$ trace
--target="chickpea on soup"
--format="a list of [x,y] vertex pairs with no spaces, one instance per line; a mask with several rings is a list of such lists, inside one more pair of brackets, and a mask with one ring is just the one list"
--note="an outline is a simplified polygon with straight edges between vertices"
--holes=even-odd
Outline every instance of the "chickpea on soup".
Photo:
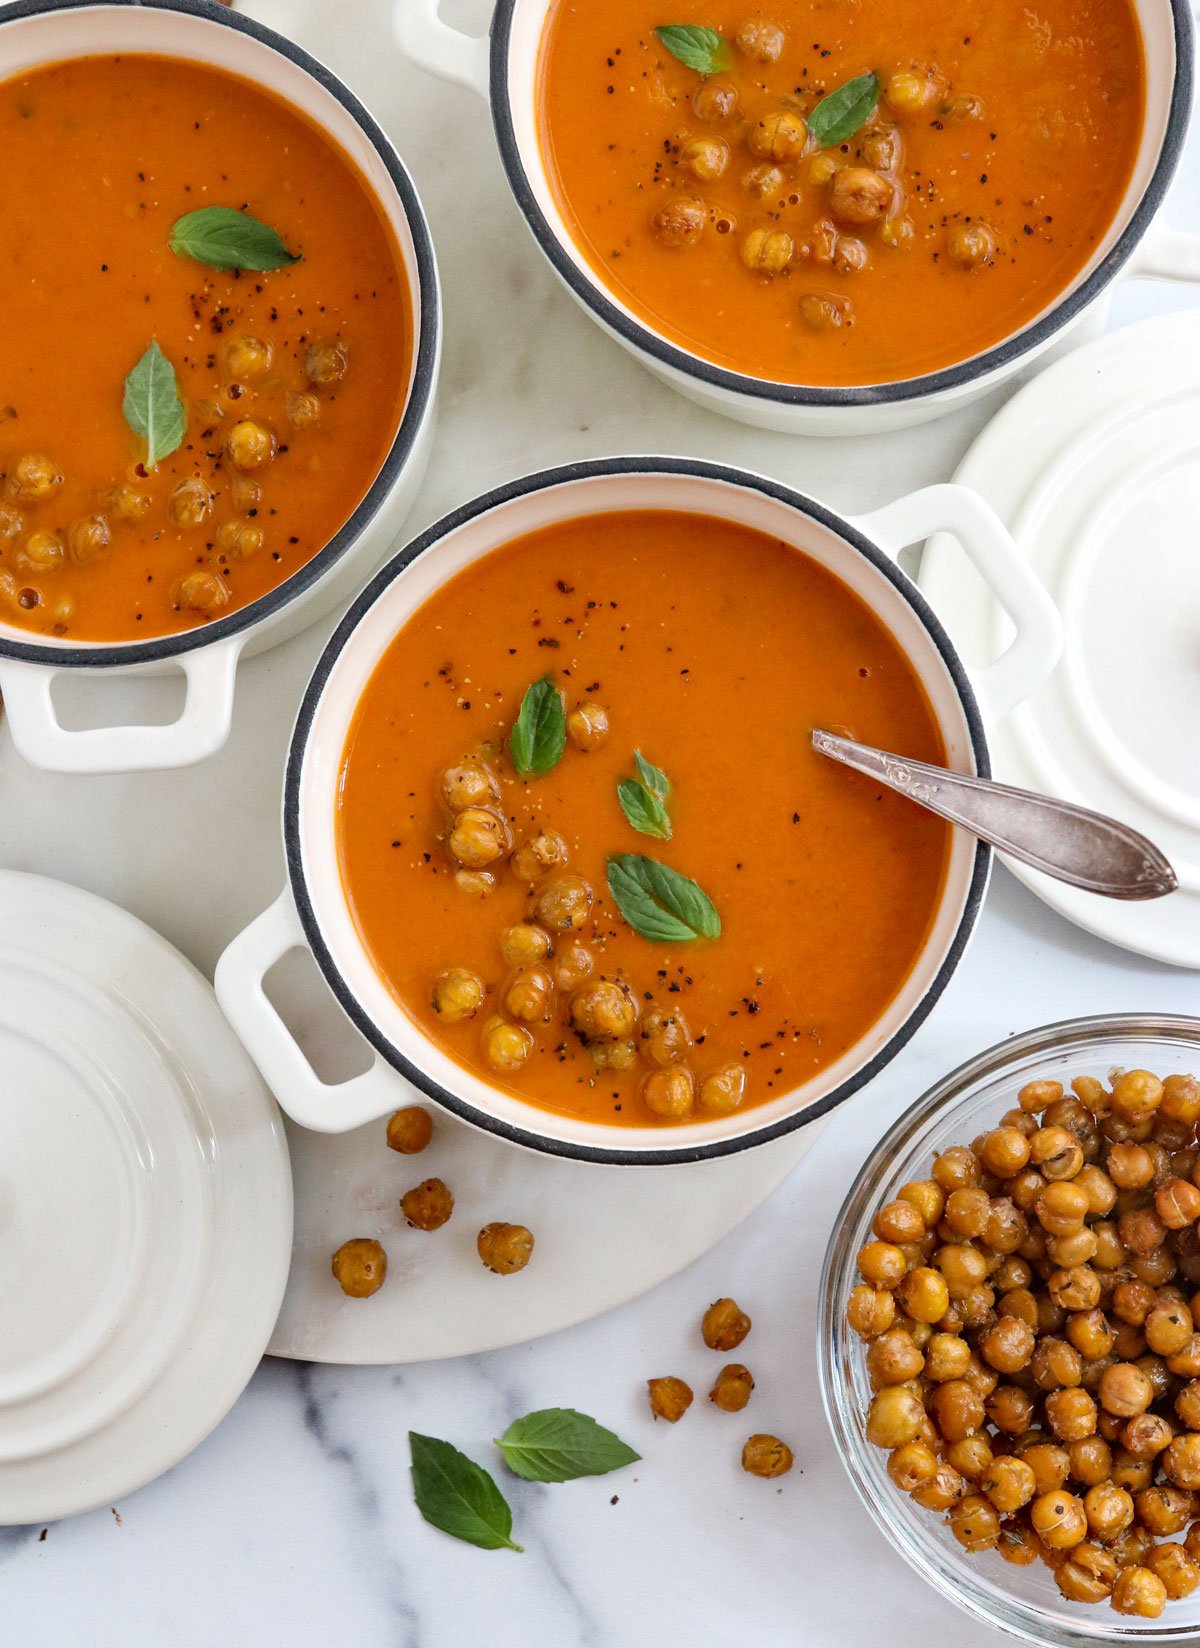
[[720,366],[760,379],[815,385],[861,385],[909,379],[964,361],[1025,327],[1082,274],[1111,225],[1132,174],[1142,128],[1145,93],[1142,40],[1131,0],[1061,0],[1049,9],[1014,0],[876,0],[775,0],[761,8],[747,0],[664,7],[661,0],[555,0],[542,41],[538,94],[539,130],[551,186],[569,232],[597,276],[637,317],[672,342]]
[[137,640],[185,630],[247,604],[281,584],[327,544],[368,491],[395,436],[405,402],[412,358],[411,300],[392,232],[353,162],[296,109],[240,78],[203,65],[146,55],[67,60],[0,84],[0,148],[4,155],[3,303],[0,307],[0,620],[37,633],[89,641]]
[[345,746],[337,828],[343,882],[360,935],[377,969],[413,1022],[455,1060],[488,1081],[552,1111],[623,1127],[709,1119],[782,1096],[818,1074],[862,1038],[901,989],[929,931],[944,880],[949,830],[907,802],[820,759],[808,745],[813,725],[848,725],[861,739],[939,762],[945,751],[922,687],[895,643],[854,593],[801,551],[742,526],[694,514],[645,511],[577,518],[511,542],[464,570],[421,606],[390,643],[361,697]]

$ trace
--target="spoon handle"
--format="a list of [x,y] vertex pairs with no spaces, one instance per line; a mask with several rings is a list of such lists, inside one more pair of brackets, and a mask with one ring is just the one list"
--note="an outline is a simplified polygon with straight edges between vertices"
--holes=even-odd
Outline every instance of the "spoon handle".
[[878,781],[1016,859],[1060,881],[1109,897],[1126,900],[1145,900],[1164,896],[1177,888],[1176,874],[1162,853],[1141,834],[1116,820],[1061,800],[900,757],[814,729],[812,736],[814,750]]

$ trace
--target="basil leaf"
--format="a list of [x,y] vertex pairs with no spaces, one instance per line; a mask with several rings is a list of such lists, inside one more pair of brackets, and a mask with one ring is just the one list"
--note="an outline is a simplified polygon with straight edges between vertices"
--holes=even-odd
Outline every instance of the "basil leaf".
[[645,760],[639,751],[634,750],[634,758],[642,783],[649,792],[664,802],[669,798],[671,786],[664,772]]
[[512,1472],[526,1479],[541,1482],[560,1482],[607,1473],[638,1461],[642,1457],[591,1417],[573,1410],[553,1408],[534,1412],[514,1422],[496,1443]]
[[624,779],[618,785],[618,799],[626,820],[637,832],[668,841],[672,833],[670,817],[661,799],[635,779]]
[[717,73],[728,66],[729,56],[726,43],[719,33],[709,28],[697,25],[666,25],[654,29],[654,34],[669,52],[688,67],[706,75]]
[[240,269],[258,271],[274,270],[299,261],[299,255],[289,252],[277,230],[242,211],[222,206],[209,206],[187,213],[174,223],[169,240],[170,249],[178,255],[189,257],[220,270]]
[[609,889],[622,916],[639,935],[654,942],[667,943],[687,942],[699,937],[716,939],[721,933],[720,918],[710,899],[695,882],[653,859],[640,855],[619,855],[608,860],[607,877]]
[[411,1472],[416,1503],[425,1520],[442,1531],[485,1550],[505,1548],[520,1552],[524,1548],[511,1541],[512,1512],[489,1473],[447,1442],[410,1431]]
[[186,415],[179,393],[174,369],[154,339],[150,345],[125,379],[122,408],[124,417],[131,430],[146,439],[145,467],[151,470],[180,446],[186,431]]
[[509,750],[516,770],[520,775],[543,774],[552,769],[561,758],[565,746],[566,718],[561,695],[550,673],[528,688],[524,695],[519,714],[509,739]]
[[878,101],[880,86],[876,74],[868,72],[853,78],[822,99],[807,117],[808,130],[822,147],[838,146],[857,132],[870,116]]

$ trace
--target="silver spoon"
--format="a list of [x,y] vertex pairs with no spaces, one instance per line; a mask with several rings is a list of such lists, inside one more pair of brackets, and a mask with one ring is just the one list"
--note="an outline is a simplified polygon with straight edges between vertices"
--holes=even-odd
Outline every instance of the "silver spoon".
[[1115,899],[1146,900],[1171,894],[1178,885],[1175,872],[1163,854],[1145,836],[1117,821],[1071,803],[905,758],[814,729],[811,742],[817,752],[871,777],[1014,858],[1062,882]]

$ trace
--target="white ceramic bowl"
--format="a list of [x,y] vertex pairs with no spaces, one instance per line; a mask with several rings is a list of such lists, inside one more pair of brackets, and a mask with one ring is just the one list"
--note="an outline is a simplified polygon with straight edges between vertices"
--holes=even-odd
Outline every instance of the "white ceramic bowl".
[[[352,158],[371,187],[400,249],[411,297],[415,338],[406,406],[396,436],[377,477],[353,515],[323,549],[282,584],[241,609],[194,630],[140,642],[94,643],[39,637],[0,621],[0,687],[15,745],[37,766],[64,772],[93,773],[177,767],[196,763],[221,747],[230,732],[237,660],[282,641],[349,597],[392,545],[415,494],[428,459],[441,340],[441,305],[435,256],[424,212],[408,173],[385,133],[349,89],[300,47],[213,0],[140,0],[137,6],[53,0],[18,0],[0,11],[0,73],[5,79],[49,63],[90,54],[153,53],[207,63],[246,77],[301,110]],[[58,722],[52,698],[53,679],[61,671],[164,673],[182,669],[187,697],[179,720],[167,725],[68,730]]]
[[[866,517],[848,521],[785,486],[747,473],[687,459],[629,457],[581,464],[520,479],[455,511],[408,546],[380,572],[349,610],[318,663],[293,734],[283,807],[290,889],[228,948],[216,971],[217,997],[284,1109],[303,1125],[325,1131],[346,1131],[412,1100],[411,1083],[461,1117],[511,1141],[555,1154],[608,1163],[674,1163],[721,1155],[774,1138],[831,1109],[870,1079],[916,1031],[957,965],[979,909],[989,869],[988,851],[963,834],[955,835],[943,897],[926,943],[898,997],[862,1040],[816,1079],[739,1115],[689,1124],[624,1130],[551,1113],[491,1086],[431,1043],[399,1005],[363,948],[342,887],[335,834],[336,804],[344,744],[358,701],[380,657],[411,614],[451,577],[514,538],[567,518],[634,509],[676,510],[732,520],[798,547],[830,569],[867,604],[899,643],[927,689],[953,768],[987,774],[990,768],[978,697],[989,717],[998,716],[1032,691],[1054,665],[1062,642],[1057,612],[991,510],[966,488],[942,484],[910,495]],[[893,559],[900,549],[938,529],[952,531],[1011,618],[1016,637],[1002,657],[971,682],[932,610]],[[331,989],[379,1055],[367,1074],[336,1087],[318,1081],[263,992],[263,978],[283,953],[309,945]]]
[[1189,0],[1134,0],[1145,42],[1148,78],[1146,122],[1132,179],[1112,225],[1078,278],[1021,331],[966,361],[918,378],[875,386],[811,387],[756,379],[717,366],[662,336],[600,282],[565,225],[549,182],[539,141],[536,100],[539,48],[551,0],[497,0],[489,40],[469,37],[447,26],[439,17],[439,0],[394,0],[395,30],[402,49],[425,69],[489,97],[498,144],[512,193],[538,243],[567,288],[600,325],[658,375],[693,400],[745,422],[773,430],[818,435],[861,434],[915,424],[948,412],[1008,379],[1094,309],[1119,275],[1137,273],[1189,280],[1200,280],[1200,239],[1165,230],[1152,222],[1177,165],[1191,109],[1194,49]]

